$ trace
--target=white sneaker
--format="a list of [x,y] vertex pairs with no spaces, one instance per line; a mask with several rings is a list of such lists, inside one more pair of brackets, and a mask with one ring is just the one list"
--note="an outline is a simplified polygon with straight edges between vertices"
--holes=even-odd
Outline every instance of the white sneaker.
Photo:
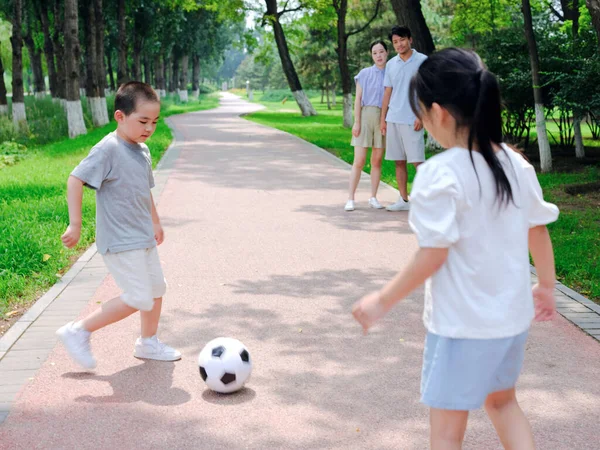
[[385,210],[392,211],[405,211],[410,209],[410,203],[406,201],[400,197],[398,201],[395,203],[387,206]]
[[94,369],[96,366],[96,362],[91,352],[90,343],[90,339],[91,333],[81,327],[73,322],[69,322],[69,323],[60,328],[56,333],[58,337],[62,342],[72,359],[86,369]]
[[162,342],[161,342],[156,335],[150,338],[142,338],[140,337],[136,340],[134,352],[134,357],[141,359],[148,359],[162,361],[175,361],[181,359],[181,353]]
[[371,208],[378,209],[382,209],[384,208],[377,199],[376,197],[371,197],[368,202]]
[[354,200],[348,200],[344,208],[345,211],[354,211],[355,207],[355,205]]

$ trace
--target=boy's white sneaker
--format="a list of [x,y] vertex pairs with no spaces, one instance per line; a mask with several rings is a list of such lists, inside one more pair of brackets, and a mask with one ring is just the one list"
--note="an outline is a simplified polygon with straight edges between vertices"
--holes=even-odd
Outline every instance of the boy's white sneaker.
[[72,359],[77,363],[86,369],[90,370],[96,368],[96,362],[91,352],[90,343],[90,339],[91,333],[81,327],[73,322],[70,322],[56,331],[57,336],[62,342]]
[[405,211],[410,209],[410,203],[406,201],[400,197],[398,201],[397,202],[387,206],[385,210],[392,211]]
[[355,207],[355,205],[354,200],[348,200],[345,205],[344,210],[347,211],[354,211]]
[[134,351],[134,357],[141,359],[146,359],[162,361],[175,361],[181,359],[181,353],[169,346],[159,340],[156,335],[150,338],[143,338],[139,337],[136,341]]
[[376,197],[371,197],[368,202],[371,208],[378,209],[382,209],[384,208],[377,199]]

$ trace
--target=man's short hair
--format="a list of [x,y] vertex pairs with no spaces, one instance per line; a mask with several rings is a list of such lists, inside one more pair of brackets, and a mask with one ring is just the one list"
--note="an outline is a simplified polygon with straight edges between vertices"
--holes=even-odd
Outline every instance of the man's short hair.
[[122,84],[119,88],[116,94],[115,101],[115,111],[120,110],[127,116],[136,111],[137,102],[141,100],[160,103],[159,97],[154,89],[148,84],[137,81],[132,81]]
[[404,26],[394,26],[391,31],[391,32],[389,36],[390,41],[391,41],[393,40],[393,36],[398,36],[402,38],[406,38],[410,39],[412,36],[411,37],[411,32],[409,28]]

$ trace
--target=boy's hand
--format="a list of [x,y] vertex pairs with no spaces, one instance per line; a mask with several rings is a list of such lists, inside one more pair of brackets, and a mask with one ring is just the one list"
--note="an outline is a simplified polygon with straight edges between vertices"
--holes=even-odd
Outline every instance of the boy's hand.
[[361,131],[361,127],[360,123],[355,123],[352,129],[352,133],[354,137],[358,138],[360,135]]
[[164,240],[164,232],[162,227],[160,223],[154,223],[153,226],[154,232],[154,236],[157,243],[157,245],[161,245]]
[[77,226],[69,225],[64,233],[61,237],[63,244],[68,248],[72,248],[76,246],[80,238],[81,231],[81,227]]
[[532,289],[535,309],[535,321],[549,321],[554,319],[556,315],[556,308],[554,292],[554,287],[544,287],[538,284],[535,284]]
[[384,316],[387,311],[382,304],[380,294],[379,292],[374,292],[367,295],[357,302],[354,306],[352,312],[354,317],[360,324],[363,328],[364,334],[367,334],[369,328],[375,324],[380,319]]

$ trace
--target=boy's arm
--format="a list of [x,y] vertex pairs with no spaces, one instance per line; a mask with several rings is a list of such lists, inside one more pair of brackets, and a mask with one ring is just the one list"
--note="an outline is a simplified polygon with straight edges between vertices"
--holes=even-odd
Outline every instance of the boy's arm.
[[164,240],[164,232],[156,209],[154,199],[151,193],[151,212],[154,232],[155,234],[155,239],[158,245],[162,244]]
[[386,122],[386,118],[393,89],[392,87],[386,87],[385,90],[383,100],[381,113],[380,124],[381,133],[385,136],[387,128]]
[[543,225],[530,228],[529,233],[529,249],[534,262],[538,279],[538,283],[534,286],[533,293],[536,310],[536,315],[535,319],[539,321],[552,320],[555,315],[555,303],[554,292],[556,280],[554,256],[551,240],[546,226]]
[[84,182],[75,176],[69,176],[67,184],[67,198],[69,214],[69,225],[61,238],[64,245],[68,248],[73,248],[78,242],[80,238],[82,222],[82,202]]
[[354,122],[353,131],[352,129],[353,136],[358,137],[361,131],[361,117],[362,95],[362,88],[360,83],[356,83],[356,95],[354,109],[354,114],[355,118]]

